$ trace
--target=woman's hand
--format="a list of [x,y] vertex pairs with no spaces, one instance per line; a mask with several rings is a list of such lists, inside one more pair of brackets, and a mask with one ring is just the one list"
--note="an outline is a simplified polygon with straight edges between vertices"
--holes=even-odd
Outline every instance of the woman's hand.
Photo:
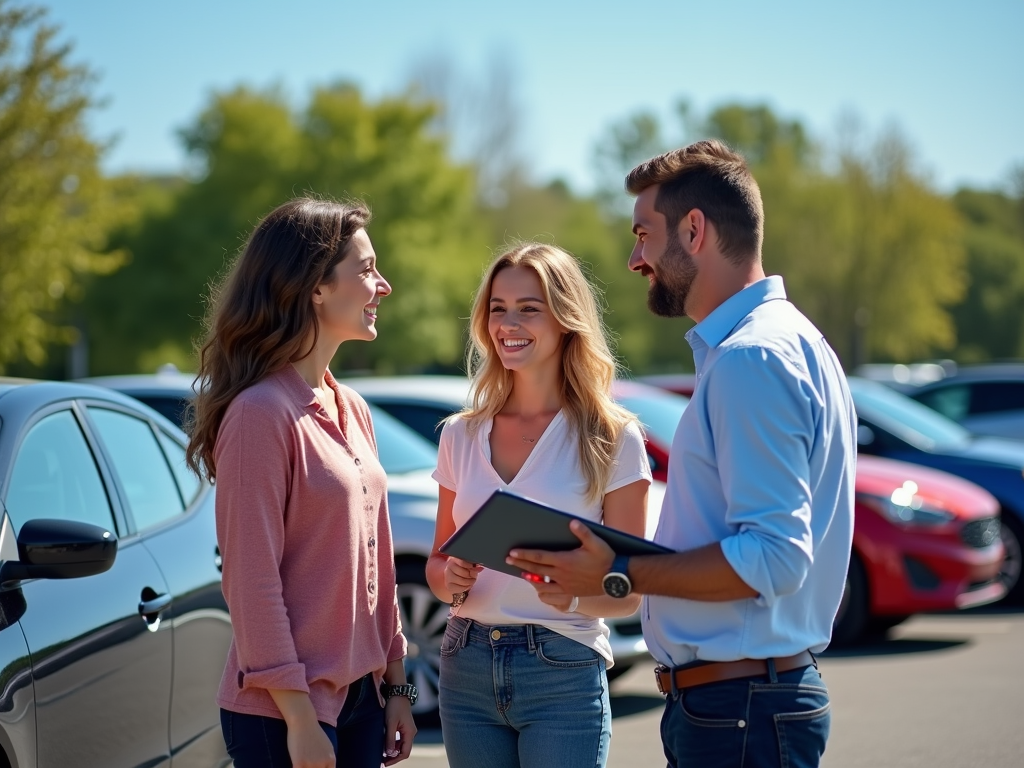
[[483,566],[471,563],[455,557],[449,557],[444,568],[444,579],[445,587],[453,596],[464,592],[468,592],[474,584],[479,573],[483,570]]
[[289,723],[287,729],[287,745],[293,768],[335,768],[336,764],[334,747],[318,721],[314,718],[310,724],[306,719],[293,724]]
[[334,746],[318,721],[316,713],[308,694],[300,691],[279,689],[267,689],[282,715],[287,727],[287,748],[294,768],[335,768],[336,764]]
[[[385,766],[390,766],[410,757],[414,737],[417,732],[412,713],[409,699],[404,696],[393,696],[386,702],[385,711],[386,730],[385,735]],[[396,732],[398,736],[396,741]]]

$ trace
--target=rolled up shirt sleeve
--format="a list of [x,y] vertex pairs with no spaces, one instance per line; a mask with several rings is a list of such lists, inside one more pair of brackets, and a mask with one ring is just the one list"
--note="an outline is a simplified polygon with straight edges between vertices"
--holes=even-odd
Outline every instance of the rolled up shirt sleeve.
[[779,597],[794,593],[803,584],[814,558],[811,518],[810,456],[815,434],[815,401],[809,388],[803,385],[808,375],[768,347],[743,347],[727,351],[707,373],[708,413],[718,456],[730,458],[718,465],[727,505],[726,523],[735,533],[721,540],[721,552],[742,580],[759,593],[758,603],[771,606]]
[[243,403],[229,408],[219,430],[216,446],[216,507],[217,533],[223,561],[222,589],[229,608],[240,669],[239,687],[309,691],[305,666],[298,658],[283,594],[281,569],[285,538],[285,510],[291,481],[293,445],[277,421],[257,406]]

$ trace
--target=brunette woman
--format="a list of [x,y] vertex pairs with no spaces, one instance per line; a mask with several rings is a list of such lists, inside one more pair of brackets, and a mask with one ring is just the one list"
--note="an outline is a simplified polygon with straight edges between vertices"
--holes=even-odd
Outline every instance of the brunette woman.
[[452,768],[589,767],[605,765],[611,731],[606,668],[613,663],[606,625],[599,617],[629,615],[638,608],[639,598],[570,597],[545,591],[544,586],[445,556],[437,550],[497,489],[508,489],[554,507],[638,535],[644,534],[647,492],[652,476],[637,419],[612,401],[610,391],[615,371],[594,293],[575,258],[550,245],[524,244],[501,255],[489,266],[472,308],[469,366],[473,382],[471,406],[447,422],[442,433],[436,474],[440,490],[434,549],[426,569],[432,592],[453,605],[441,651],[439,702],[446,751]]
[[408,757],[415,730],[410,709],[416,691],[406,684],[403,663],[406,646],[399,623],[385,474],[378,460],[369,409],[357,394],[336,382],[327,367],[342,342],[374,340],[377,305],[392,290],[379,271],[366,227],[370,217],[365,207],[303,197],[281,205],[258,224],[213,301],[202,352],[189,446],[189,466],[215,481],[217,532],[223,563],[223,590],[231,613],[233,637],[219,693],[223,733],[235,768],[316,768],[390,765]]

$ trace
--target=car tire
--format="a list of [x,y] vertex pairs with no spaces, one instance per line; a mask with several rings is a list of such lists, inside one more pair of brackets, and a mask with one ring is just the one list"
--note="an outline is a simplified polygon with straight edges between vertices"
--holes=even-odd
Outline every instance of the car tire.
[[421,560],[399,562],[397,566],[397,592],[399,609],[404,633],[408,641],[408,650],[405,662],[407,679],[418,688],[419,695],[413,711],[418,727],[435,727],[439,724],[438,703],[438,686],[441,643],[446,629],[449,605],[436,598],[427,584],[425,573],[425,562]]
[[852,645],[864,639],[869,623],[869,589],[863,565],[856,553],[852,553],[843,596],[836,616],[833,623],[831,646],[836,647]]
[[1004,508],[1002,512],[1000,534],[1005,550],[1004,560],[1000,571],[999,578],[1007,588],[1007,595],[1002,599],[1003,604],[1019,606],[1024,604],[1024,581],[1021,577],[1022,573],[1022,546],[1024,546],[1024,526],[1014,513]]

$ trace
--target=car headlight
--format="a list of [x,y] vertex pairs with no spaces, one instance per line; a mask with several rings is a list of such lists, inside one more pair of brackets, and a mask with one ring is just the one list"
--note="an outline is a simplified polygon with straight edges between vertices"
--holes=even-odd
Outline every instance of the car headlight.
[[940,526],[955,519],[955,515],[947,510],[925,504],[922,498],[917,495],[918,485],[912,481],[906,481],[902,486],[894,490],[889,497],[867,494],[858,494],[858,499],[877,511],[893,523],[907,525]]

